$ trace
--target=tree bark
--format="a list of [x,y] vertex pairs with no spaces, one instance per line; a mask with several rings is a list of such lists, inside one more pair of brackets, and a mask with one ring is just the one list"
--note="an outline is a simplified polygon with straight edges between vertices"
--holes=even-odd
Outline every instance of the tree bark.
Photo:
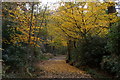
[[67,48],[68,52],[68,58],[66,62],[69,62],[71,59],[71,54],[73,46],[72,41],[73,40],[68,40],[67,47],[68,45],[68,50]]

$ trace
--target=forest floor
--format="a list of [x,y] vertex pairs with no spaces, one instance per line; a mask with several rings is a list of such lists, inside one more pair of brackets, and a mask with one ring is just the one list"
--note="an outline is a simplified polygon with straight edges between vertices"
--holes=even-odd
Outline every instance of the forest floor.
[[93,80],[90,74],[87,74],[86,72],[79,69],[66,63],[66,56],[64,55],[58,55],[60,56],[56,56],[48,60],[43,61],[41,62],[40,60],[39,64],[38,62],[36,66],[37,66],[37,70],[36,74],[38,74],[38,78],[89,78]]

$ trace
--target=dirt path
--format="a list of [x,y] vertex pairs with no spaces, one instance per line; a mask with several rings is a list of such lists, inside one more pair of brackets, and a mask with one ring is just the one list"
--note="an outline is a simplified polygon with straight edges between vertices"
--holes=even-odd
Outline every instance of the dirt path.
[[90,75],[85,73],[84,71],[80,70],[77,68],[70,65],[65,62],[66,56],[62,55],[63,56],[58,56],[46,61],[43,61],[41,64],[41,62],[36,66],[42,71],[37,73],[40,75],[42,75],[38,77],[43,78],[91,78],[91,76]]

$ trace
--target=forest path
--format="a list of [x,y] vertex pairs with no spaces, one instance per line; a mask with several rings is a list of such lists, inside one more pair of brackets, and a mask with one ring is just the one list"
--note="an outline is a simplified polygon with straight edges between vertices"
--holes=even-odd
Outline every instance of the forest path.
[[37,77],[44,78],[91,78],[91,76],[90,75],[85,73],[85,71],[80,70],[77,68],[68,64],[67,64],[65,60],[66,60],[66,56],[64,55],[59,55],[61,56],[57,56],[51,59],[38,63],[37,66],[38,68],[39,69],[40,69],[40,73],[38,69],[38,73],[37,71],[37,74],[41,75]]

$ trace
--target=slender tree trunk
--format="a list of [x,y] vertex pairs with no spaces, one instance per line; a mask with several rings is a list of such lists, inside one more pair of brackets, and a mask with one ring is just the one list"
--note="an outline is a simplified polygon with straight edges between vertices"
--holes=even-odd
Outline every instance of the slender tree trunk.
[[30,44],[31,40],[31,38],[32,26],[33,14],[34,3],[32,3],[32,7],[31,14],[31,18],[29,28],[30,28],[29,33],[28,43]]
[[27,57],[26,60],[27,58],[26,63],[26,72],[30,75],[28,76],[32,77],[32,75],[29,70],[30,69],[28,68],[32,66],[32,62],[33,58],[32,59],[33,55],[32,57],[33,53],[31,51],[31,36],[32,28],[33,24],[32,26],[33,20],[33,15],[34,7],[34,3],[32,3],[32,5],[31,9],[32,7],[31,12],[31,16],[29,28],[30,30],[29,31],[28,44],[27,56],[25,57]]
[[76,41],[72,42],[74,43],[74,48],[76,49],[77,48],[76,43]]
[[[108,14],[115,13],[116,12],[115,5],[116,4],[113,5],[110,3],[112,6],[109,6],[108,9]],[[110,23],[109,27],[110,26],[111,27],[113,23]]]
[[71,59],[71,54],[73,46],[72,41],[70,40],[68,40],[67,47],[68,45],[68,50],[67,48],[68,54],[68,58],[66,62],[69,62]]

